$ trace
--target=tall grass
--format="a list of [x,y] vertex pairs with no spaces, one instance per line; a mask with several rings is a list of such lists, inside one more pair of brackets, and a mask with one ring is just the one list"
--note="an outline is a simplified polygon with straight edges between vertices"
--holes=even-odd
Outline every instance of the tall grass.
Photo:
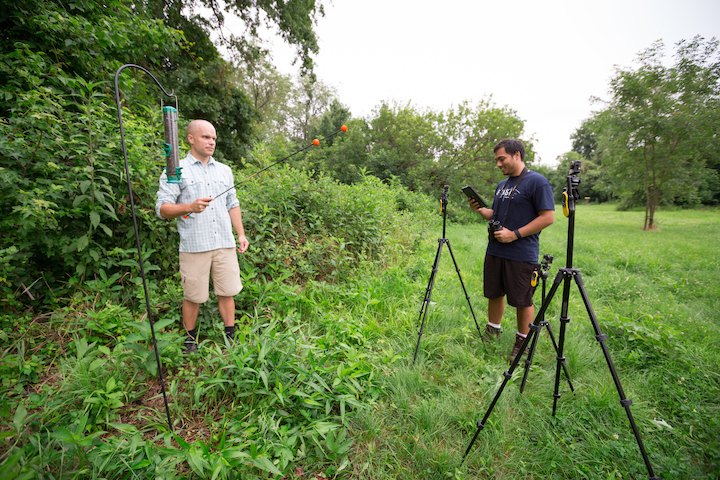
[[[423,334],[418,362],[412,366],[412,354],[417,341],[418,314],[437,243],[429,231],[422,249],[408,267],[408,282],[388,295],[398,299],[393,313],[379,317],[395,326],[378,325],[378,330],[396,332],[379,338],[405,355],[384,378],[387,397],[373,410],[360,415],[355,425],[361,441],[355,445],[360,478],[499,478],[577,479],[647,478],[647,471],[577,288],[572,284],[565,354],[576,393],[572,394],[562,378],[557,415],[552,417],[556,357],[547,334],[542,334],[524,393],[518,393],[523,369],[518,367],[463,466],[458,462],[501,383],[515,328],[514,309],[507,309],[503,321],[505,330],[498,344],[485,345],[480,342],[449,253],[443,252],[433,294],[431,312]],[[655,471],[664,478],[718,478],[720,459],[718,400],[720,396],[720,355],[714,345],[719,331],[720,287],[716,279],[720,268],[720,216],[717,211],[659,212],[659,231],[642,232],[642,213],[618,212],[607,206],[578,206],[574,236],[574,267],[581,271],[588,295],[604,332],[609,335],[608,346]],[[482,268],[486,234],[482,226],[449,226],[447,234],[476,313],[485,324],[487,303],[482,297]],[[567,220],[558,212],[556,223],[541,235],[541,254],[555,255],[547,287],[554,281],[558,268],[566,266]],[[562,287],[551,303],[546,317],[557,337]],[[397,271],[382,274],[397,283]],[[408,297],[413,284],[417,298]]]
[[[254,311],[251,297],[242,300],[238,345],[227,347],[214,302],[200,309],[204,336],[198,356],[182,357],[177,311],[158,304],[158,331],[174,426],[168,432],[145,321],[123,305],[104,305],[96,291],[64,310],[31,319],[0,317],[0,335],[8,344],[1,356],[0,478],[49,479],[81,478],[358,479],[644,479],[648,475],[577,288],[571,287],[565,355],[575,394],[562,377],[556,416],[552,415],[556,356],[546,332],[542,333],[524,392],[518,392],[523,368],[516,370],[464,463],[460,460],[503,379],[515,329],[514,309],[507,309],[499,343],[482,343],[447,247],[443,249],[423,336],[418,338],[420,309],[442,231],[440,220],[414,222],[408,212],[395,232],[402,240],[388,246],[384,262],[360,255],[352,269],[294,284],[261,280],[249,270],[244,294],[258,296]],[[664,479],[717,479],[720,468],[720,368],[720,354],[714,345],[719,332],[720,211],[658,212],[659,231],[642,232],[642,213],[615,211],[611,206],[578,206],[574,239],[574,266],[581,271],[589,297],[608,342],[610,352],[655,471]],[[448,225],[447,235],[480,327],[486,322],[486,301],[482,296],[482,267],[487,233],[481,225]],[[556,222],[541,235],[541,254],[555,255],[547,286],[566,263],[567,220],[558,212]],[[558,335],[561,289],[548,307],[547,318]],[[157,294],[172,304],[179,294],[174,285],[158,285]],[[418,362],[411,360],[420,339]]]

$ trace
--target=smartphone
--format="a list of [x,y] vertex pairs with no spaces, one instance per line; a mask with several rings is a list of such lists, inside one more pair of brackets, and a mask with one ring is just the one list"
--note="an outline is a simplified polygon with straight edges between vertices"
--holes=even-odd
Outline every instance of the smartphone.
[[475,190],[472,186],[468,185],[464,187],[463,186],[462,190],[468,197],[472,199],[479,204],[480,208],[481,207],[487,208],[487,203],[480,196]]

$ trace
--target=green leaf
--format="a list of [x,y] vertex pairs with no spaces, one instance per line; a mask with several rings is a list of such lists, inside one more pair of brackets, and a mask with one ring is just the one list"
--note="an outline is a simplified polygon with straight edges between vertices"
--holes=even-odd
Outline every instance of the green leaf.
[[22,458],[24,454],[23,449],[19,450],[4,462],[0,467],[0,477],[7,480],[11,480],[15,479],[20,472],[19,470],[11,471],[12,467],[16,465]]
[[13,424],[17,433],[20,433],[25,423],[27,415],[27,411],[24,405],[20,404],[17,408],[15,412],[13,420]]
[[75,197],[73,201],[73,208],[77,208],[78,205],[85,200],[87,200],[91,198],[87,195],[79,195]]
[[75,438],[74,434],[67,429],[63,427],[59,427],[52,432],[52,436],[58,440],[66,442],[74,442]]
[[79,252],[84,250],[88,247],[89,241],[88,236],[86,235],[82,235],[77,241],[77,251]]
[[100,217],[99,213],[96,211],[91,211],[89,215],[91,223],[94,228],[97,228],[100,223],[101,218]]
[[106,362],[108,360],[100,358],[91,362],[88,368],[89,371],[92,372],[103,366]]
[[177,320],[175,318],[171,317],[167,317],[160,320],[155,321],[153,325],[154,328],[156,332],[168,326],[170,326],[174,324]]
[[94,195],[98,202],[104,205],[108,204],[107,203],[105,196],[103,192],[99,190],[95,190],[94,193]]
[[248,461],[257,467],[261,469],[272,473],[276,475],[282,475],[282,473],[268,458],[264,457],[257,457],[255,458],[249,458]]

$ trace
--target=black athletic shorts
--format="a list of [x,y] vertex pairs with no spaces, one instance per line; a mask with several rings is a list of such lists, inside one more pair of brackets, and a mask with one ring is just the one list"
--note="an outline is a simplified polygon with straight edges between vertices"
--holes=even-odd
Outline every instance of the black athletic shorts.
[[484,266],[484,297],[491,299],[507,296],[507,303],[514,307],[529,307],[533,305],[533,296],[535,289],[531,284],[534,271],[538,268],[538,264],[513,261],[486,254]]

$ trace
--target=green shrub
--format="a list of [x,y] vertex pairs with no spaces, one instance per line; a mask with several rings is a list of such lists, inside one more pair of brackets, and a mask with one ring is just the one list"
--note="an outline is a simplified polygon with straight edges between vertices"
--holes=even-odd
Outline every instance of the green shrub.
[[425,223],[424,217],[412,213],[410,208],[421,210],[429,205],[429,199],[420,195],[411,193],[399,186],[388,186],[373,176],[364,176],[361,182],[351,185],[344,185],[323,175],[314,178],[309,172],[297,170],[286,166],[239,186],[238,191],[246,234],[252,246],[245,259],[259,272],[273,279],[281,272],[287,272],[295,281],[343,279],[363,262],[382,264],[412,244],[409,226]]

